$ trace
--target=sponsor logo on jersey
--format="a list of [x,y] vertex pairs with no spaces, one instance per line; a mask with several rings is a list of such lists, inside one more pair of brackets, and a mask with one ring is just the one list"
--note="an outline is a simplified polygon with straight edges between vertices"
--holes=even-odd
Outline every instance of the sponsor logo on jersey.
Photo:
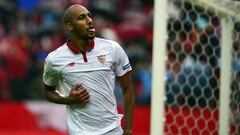
[[122,69],[125,70],[129,68],[131,66],[129,62],[128,64],[124,65]]
[[68,63],[67,66],[70,67],[74,67],[75,66],[75,62],[70,62],[72,63]]
[[97,57],[99,62],[103,64],[105,62],[106,56],[104,55],[100,55],[98,56]]

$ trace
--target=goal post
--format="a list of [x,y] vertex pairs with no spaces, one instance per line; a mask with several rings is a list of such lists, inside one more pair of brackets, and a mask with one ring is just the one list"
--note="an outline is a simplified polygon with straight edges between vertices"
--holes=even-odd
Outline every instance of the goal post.
[[151,123],[150,129],[151,135],[163,135],[164,127],[164,119],[165,119],[164,115],[164,111],[165,93],[165,81],[166,79],[164,75],[165,73],[166,48],[167,30],[167,0],[155,0],[154,3],[154,20],[153,27],[154,31],[153,40],[153,54],[152,71],[153,71],[152,75],[153,81],[152,81],[151,102]]
[[239,19],[240,19],[239,12],[240,14],[240,3],[236,0],[184,0],[198,5],[204,6],[210,10],[216,11],[221,17],[233,16]]
[[231,52],[233,42],[232,41],[232,34],[233,30],[232,29],[232,24],[231,19],[230,17],[226,17],[221,19],[222,30],[221,49],[221,67],[220,90],[220,97],[219,120],[219,135],[226,135],[230,133],[229,131],[230,126],[229,125],[230,115],[230,111],[229,107],[230,103],[230,94],[231,90],[230,86],[231,82],[231,74],[232,50]]
[[[240,125],[234,125],[231,120],[239,117],[239,120],[233,120],[240,123],[240,59],[237,68],[239,74],[232,70],[233,60],[240,55],[240,39],[240,2],[236,2],[231,0],[155,0],[154,7],[154,27],[153,48],[152,77],[151,120],[151,135],[176,134],[221,134],[219,135],[234,134],[240,132]],[[174,4],[174,11],[169,12],[171,9],[170,4]],[[233,113],[236,114],[236,118],[233,118]],[[235,88],[233,91],[232,84]],[[234,29],[236,26],[237,30]]]

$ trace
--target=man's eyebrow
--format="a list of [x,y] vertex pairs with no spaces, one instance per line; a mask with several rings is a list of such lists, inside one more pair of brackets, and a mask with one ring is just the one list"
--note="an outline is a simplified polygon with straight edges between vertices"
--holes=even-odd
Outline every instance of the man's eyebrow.
[[77,14],[77,16],[78,17],[85,14],[86,13],[81,13]]
[[84,15],[93,14],[90,12],[83,12],[81,13],[80,13],[76,16]]

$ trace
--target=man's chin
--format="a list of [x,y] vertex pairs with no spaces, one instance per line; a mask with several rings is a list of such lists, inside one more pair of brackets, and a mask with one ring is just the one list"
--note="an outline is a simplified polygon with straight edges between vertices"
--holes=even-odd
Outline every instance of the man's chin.
[[86,41],[94,39],[95,36],[87,36],[89,37],[81,38]]
[[91,35],[93,36],[88,36],[88,39],[94,39],[95,35]]
[[90,40],[94,39],[95,35],[96,34],[88,34],[84,36],[80,35],[79,36],[80,39],[85,40]]

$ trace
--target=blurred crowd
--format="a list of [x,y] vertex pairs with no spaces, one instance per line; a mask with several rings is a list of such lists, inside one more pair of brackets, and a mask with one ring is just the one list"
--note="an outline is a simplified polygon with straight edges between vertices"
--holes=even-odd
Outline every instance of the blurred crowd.
[[[36,100],[44,100],[42,78],[42,73],[44,60],[48,53],[58,47],[65,43],[68,38],[62,22],[62,16],[65,8],[74,3],[78,3],[88,7],[93,14],[94,24],[96,28],[98,37],[102,37],[114,40],[120,43],[127,53],[134,69],[132,73],[136,98],[138,104],[147,104],[150,102],[151,80],[151,61],[153,25],[153,0],[66,0],[10,0],[1,0],[0,3],[0,83],[0,97],[1,101]],[[117,98],[120,102],[121,93],[117,84],[116,93]]]

